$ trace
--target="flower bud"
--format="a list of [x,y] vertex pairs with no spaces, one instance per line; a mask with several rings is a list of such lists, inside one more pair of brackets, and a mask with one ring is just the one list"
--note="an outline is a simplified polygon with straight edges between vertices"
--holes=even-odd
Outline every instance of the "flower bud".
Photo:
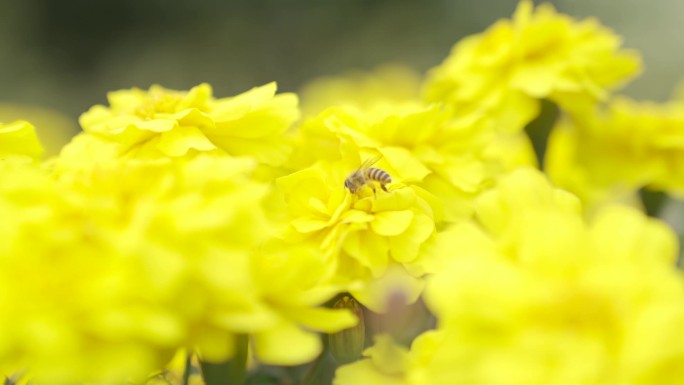
[[339,309],[350,309],[359,320],[356,326],[329,335],[329,348],[331,353],[338,363],[345,364],[356,360],[361,357],[365,343],[365,326],[362,306],[351,296],[346,295],[336,301],[332,308]]

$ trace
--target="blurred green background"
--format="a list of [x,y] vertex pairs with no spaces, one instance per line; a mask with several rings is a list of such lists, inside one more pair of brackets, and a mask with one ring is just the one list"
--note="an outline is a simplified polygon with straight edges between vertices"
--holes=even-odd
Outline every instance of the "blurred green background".
[[[351,69],[369,69],[386,62],[403,62],[421,72],[439,63],[459,38],[483,30],[497,19],[510,16],[517,2],[513,0],[384,0],[264,0],[242,1],[201,0],[193,1],[159,0],[28,0],[18,1],[2,0],[0,4],[0,103],[16,103],[43,106],[61,111],[74,121],[93,104],[104,103],[106,91],[135,86],[145,88],[154,83],[183,90],[204,81],[213,84],[216,96],[228,96],[276,79],[282,91],[295,91],[307,80],[323,75],[332,75]],[[594,16],[623,36],[626,46],[641,50],[646,64],[646,73],[625,91],[633,97],[665,100],[684,72],[684,52],[681,48],[683,2],[679,0],[660,0],[651,2],[636,0],[552,0],[561,11],[580,18]]]

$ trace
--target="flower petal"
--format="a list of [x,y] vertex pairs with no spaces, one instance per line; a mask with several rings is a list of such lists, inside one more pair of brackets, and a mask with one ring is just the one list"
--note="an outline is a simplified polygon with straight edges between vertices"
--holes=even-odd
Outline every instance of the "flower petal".
[[322,348],[322,344],[320,338],[314,333],[305,331],[290,323],[283,322],[280,326],[268,330],[254,335],[254,349],[256,354],[260,361],[268,364],[279,365],[294,365],[312,361],[320,352]]
[[298,323],[314,330],[330,333],[338,331],[355,326],[359,321],[350,310],[344,309],[312,308],[299,308],[287,313],[290,317]]
[[175,129],[161,134],[160,140],[157,144],[157,148],[165,154],[169,156],[184,156],[189,150],[194,149],[200,151],[210,151],[216,149],[216,147],[197,127],[189,126],[180,126]]
[[386,162],[392,166],[396,172],[396,178],[403,180],[407,179],[412,180],[419,181],[432,172],[410,152],[406,148],[398,147],[382,147],[378,150],[384,157]]
[[371,227],[377,234],[385,236],[395,236],[403,233],[409,226],[414,216],[413,210],[403,210],[401,211],[387,211],[376,213],[373,222],[371,222]]
[[406,231],[397,236],[390,239],[390,253],[393,259],[398,262],[405,263],[411,262],[418,256],[421,245],[427,240],[429,236],[435,232],[435,227],[434,222],[431,218],[424,214],[418,213],[414,217]]
[[385,385],[406,385],[405,381],[400,377],[384,373],[377,368],[370,359],[364,359],[348,365],[341,366],[336,370],[333,385],[355,385],[362,384]]
[[349,210],[341,215],[340,219],[344,222],[356,223],[363,222],[369,222],[373,221],[376,216],[367,213],[363,211],[357,210]]
[[302,218],[297,218],[291,221],[292,226],[300,233],[309,233],[317,231],[327,227],[328,224],[327,221],[319,220],[311,218],[305,217],[300,217]]

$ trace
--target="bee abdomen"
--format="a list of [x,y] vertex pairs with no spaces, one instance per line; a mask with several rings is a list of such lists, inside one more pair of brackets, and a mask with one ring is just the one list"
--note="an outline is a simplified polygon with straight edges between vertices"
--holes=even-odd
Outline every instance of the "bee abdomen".
[[387,183],[391,183],[391,177],[388,173],[383,170],[376,168],[370,168],[366,170],[366,175],[368,179],[379,182],[384,184]]

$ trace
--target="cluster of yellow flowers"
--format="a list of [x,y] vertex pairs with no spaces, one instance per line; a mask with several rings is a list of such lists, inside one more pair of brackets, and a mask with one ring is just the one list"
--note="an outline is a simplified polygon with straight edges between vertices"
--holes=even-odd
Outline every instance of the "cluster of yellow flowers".
[[[202,383],[196,365],[300,365],[323,359],[326,348],[344,364],[335,373],[334,384],[658,384],[684,384],[684,278],[677,267],[678,241],[673,229],[634,206],[639,189],[647,188],[679,196],[684,190],[684,102],[677,100],[662,105],[627,100],[610,93],[640,70],[638,54],[620,48],[620,38],[594,20],[577,21],[546,6],[522,0],[513,17],[456,44],[451,54],[423,78],[398,65],[313,82],[302,91],[302,107],[296,94],[278,93],[274,82],[228,98],[215,98],[207,83],[182,92],[158,87],[110,92],[107,106],[96,105],[79,118],[82,130],[56,157],[45,159],[33,125],[22,120],[0,126],[0,373],[13,382],[19,377],[36,384]],[[563,114],[550,134],[543,171],[524,128],[539,115],[542,100],[557,104]],[[436,322],[405,332],[406,310],[429,312]],[[330,334],[330,344],[324,344],[319,333]],[[166,367],[173,375],[155,375]],[[247,364],[238,360],[250,351]]]
[[[680,325],[684,320],[684,280],[676,269],[677,243],[675,234],[663,223],[646,217],[638,211],[624,206],[605,206],[590,220],[583,219],[578,198],[564,191],[554,188],[538,170],[519,169],[502,179],[498,187],[477,198],[475,221],[457,225],[444,232],[442,241],[452,252],[442,254],[441,271],[430,279],[425,295],[428,305],[438,319],[437,329],[425,333],[415,340],[410,351],[382,336],[374,347],[365,352],[370,358],[338,369],[337,384],[371,383],[376,384],[523,384],[540,383],[563,384],[677,384],[683,382],[684,340]],[[385,351],[394,351],[397,358],[388,362]]]
[[588,207],[593,208],[614,200],[632,201],[639,189],[644,188],[667,192],[681,198],[684,188],[684,102],[675,100],[662,104],[635,101],[617,96],[606,106],[591,113],[571,114],[559,122],[553,130],[548,144],[547,169],[549,176],[560,186],[578,194]]

